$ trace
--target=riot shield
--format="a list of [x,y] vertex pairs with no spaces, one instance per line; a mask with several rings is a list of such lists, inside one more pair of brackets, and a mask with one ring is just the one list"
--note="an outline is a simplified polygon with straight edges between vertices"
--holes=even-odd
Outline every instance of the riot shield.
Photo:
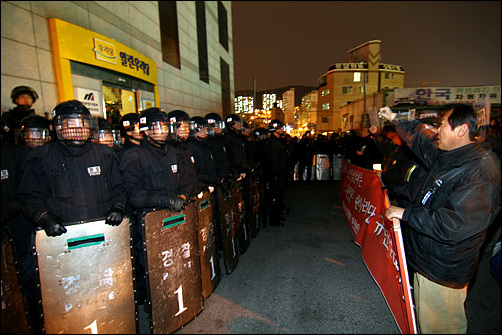
[[29,334],[31,326],[29,321],[28,314],[27,303],[21,291],[20,280],[16,265],[13,246],[10,238],[10,234],[5,227],[2,231],[1,258],[1,302],[2,306],[1,317],[1,334]]
[[329,156],[326,154],[316,154],[315,157],[315,161],[316,163],[315,168],[315,172],[316,180],[329,180],[331,179],[330,172],[330,166]]
[[218,284],[221,278],[219,265],[219,261],[215,235],[215,229],[213,222],[214,218],[213,211],[213,205],[211,193],[206,191],[201,199],[197,199],[197,217],[198,237],[201,269],[202,287],[204,301],[211,294]]
[[333,180],[340,180],[342,163],[343,158],[341,154],[334,154],[332,155],[333,165],[332,163],[333,169]]
[[260,221],[261,223],[260,217],[261,213],[260,212],[260,205],[262,200],[262,184],[258,173],[253,173],[250,178],[251,202],[251,212],[249,216],[250,218],[249,222],[250,224],[250,232],[251,238],[256,238],[260,230]]
[[147,290],[149,295],[151,328],[155,334],[167,334],[175,331],[190,321],[202,311],[203,305],[200,260],[199,256],[195,202],[189,202],[183,211],[175,212],[165,209],[147,211],[143,214],[142,221],[145,251]]
[[131,255],[130,220],[126,216],[119,226],[106,225],[104,220],[65,224],[67,232],[57,237],[48,237],[43,229],[36,231],[35,246],[43,314],[43,324],[47,334],[68,333],[78,334],[91,333],[122,333],[126,334],[136,332],[137,326],[133,287],[133,280]]
[[230,191],[224,192],[220,187],[219,196],[220,213],[221,223],[221,228],[223,243],[223,251],[226,273],[229,274],[234,270],[238,263],[239,257],[237,242],[237,236],[231,195]]
[[234,214],[234,218],[236,225],[238,241],[238,249],[240,254],[244,254],[250,246],[251,239],[248,226],[245,218],[246,216],[244,200],[243,193],[243,181],[233,183],[232,194]]

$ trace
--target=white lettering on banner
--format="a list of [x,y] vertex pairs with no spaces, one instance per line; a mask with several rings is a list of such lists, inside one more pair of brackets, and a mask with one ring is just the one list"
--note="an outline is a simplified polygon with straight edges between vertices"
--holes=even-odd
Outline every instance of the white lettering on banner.
[[441,105],[453,103],[474,103],[480,99],[489,99],[491,103],[501,103],[500,92],[500,86],[475,86],[473,87],[439,87],[417,88],[402,88],[394,90],[394,104],[405,101],[412,104],[437,105]]
[[355,200],[355,210],[369,215],[365,220],[366,223],[369,224],[369,219],[374,216],[376,211],[376,207],[371,204],[371,202],[366,200],[366,198],[362,199],[360,195],[358,195]]
[[363,181],[363,176],[362,172],[358,171],[354,169],[350,169],[348,173],[348,179],[351,183],[356,184],[359,188],[362,186],[364,179]]

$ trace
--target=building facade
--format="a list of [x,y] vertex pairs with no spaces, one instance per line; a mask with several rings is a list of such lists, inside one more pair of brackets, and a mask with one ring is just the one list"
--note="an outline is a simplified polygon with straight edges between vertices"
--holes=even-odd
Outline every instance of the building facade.
[[319,129],[323,131],[340,131],[344,122],[349,122],[346,120],[347,116],[340,113],[342,107],[358,99],[363,98],[367,95],[387,88],[390,89],[404,87],[404,69],[398,65],[392,65],[381,63],[380,40],[373,40],[347,51],[348,59],[348,63],[336,63],[330,66],[327,72],[318,78],[318,113],[325,113],[327,116],[321,116],[325,122],[318,124]]
[[190,116],[202,116],[210,112],[226,115],[234,112],[234,76],[231,1],[152,1],[148,2],[126,1],[47,2],[41,1],[2,1],[2,70],[1,107],[2,113],[14,106],[10,98],[10,92],[14,87],[22,85],[29,86],[36,90],[40,97],[33,106],[37,114],[50,116],[54,106],[63,101],[77,99],[86,104],[94,116],[106,116],[106,111],[112,108],[119,108],[122,115],[129,112],[138,112],[154,105],[168,112],[175,109],[185,110]]

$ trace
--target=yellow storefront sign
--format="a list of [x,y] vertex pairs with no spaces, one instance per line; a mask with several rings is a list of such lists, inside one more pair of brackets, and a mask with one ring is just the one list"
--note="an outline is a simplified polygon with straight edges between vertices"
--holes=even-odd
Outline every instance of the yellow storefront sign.
[[58,19],[49,19],[50,30],[51,34],[55,65],[60,101],[64,101],[74,99],[70,61],[75,61],[103,68],[144,80],[154,85],[155,93],[155,102],[158,106],[158,97],[157,74],[156,65],[153,60],[130,48],[112,39],[97,33],[72,24]]

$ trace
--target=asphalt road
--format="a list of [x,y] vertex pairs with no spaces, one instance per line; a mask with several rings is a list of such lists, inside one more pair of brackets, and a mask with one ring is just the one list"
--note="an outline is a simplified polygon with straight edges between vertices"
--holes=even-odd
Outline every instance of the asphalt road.
[[[245,254],[241,255],[235,269],[230,275],[226,274],[223,262],[220,262],[222,277],[214,292],[205,300],[203,311],[194,319],[176,332],[176,334],[329,334],[340,333],[400,334],[399,329],[383,296],[362,260],[360,247],[355,244],[342,212],[338,192],[338,181],[318,181],[307,184],[293,184],[286,188],[285,202],[291,210],[283,227],[266,227],[254,238]],[[467,298],[466,305],[469,334],[501,334],[501,289],[491,276],[489,266],[490,253],[483,253],[477,276]],[[147,314],[140,308],[140,333],[149,333]]]

